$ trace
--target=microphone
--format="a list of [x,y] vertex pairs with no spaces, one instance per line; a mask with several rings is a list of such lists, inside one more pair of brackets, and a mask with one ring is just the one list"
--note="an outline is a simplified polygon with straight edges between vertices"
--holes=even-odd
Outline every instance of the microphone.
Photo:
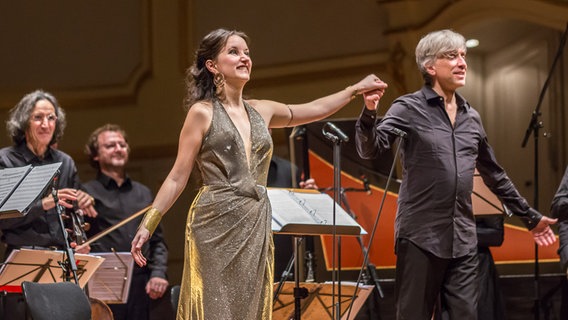
[[364,189],[368,195],[370,195],[372,194],[372,190],[371,190],[369,182],[366,176],[364,175],[361,176],[363,183]]
[[402,138],[406,138],[407,134],[406,132],[402,130],[395,127],[392,127],[391,129],[391,133],[392,132]]
[[330,122],[328,122],[324,125],[327,126],[339,139],[340,140],[344,142],[348,142],[349,141],[349,137],[342,131],[332,123]]

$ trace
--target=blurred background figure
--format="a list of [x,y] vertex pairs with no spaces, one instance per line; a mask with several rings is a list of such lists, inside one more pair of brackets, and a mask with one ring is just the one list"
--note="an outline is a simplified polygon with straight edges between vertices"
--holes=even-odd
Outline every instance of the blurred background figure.
[[[85,218],[92,224],[88,234],[92,236],[117,224],[151,204],[153,196],[149,188],[136,181],[132,180],[126,173],[126,166],[128,162],[130,149],[128,144],[126,132],[117,125],[107,124],[94,130],[87,141],[86,152],[90,158],[91,165],[98,170],[96,179],[86,183],[84,187],[95,199],[95,207],[98,215]],[[127,304],[109,304],[115,320],[148,320],[152,306],[156,304],[151,301],[162,298],[168,288],[167,271],[168,250],[164,240],[161,225],[142,249],[150,262],[144,267],[134,266],[131,284]],[[92,245],[92,252],[129,252],[131,243],[138,225],[143,218],[139,217],[129,222],[96,241]]]
[[[567,167],[556,193],[552,201],[551,208],[551,215],[559,220],[558,226],[559,244],[558,254],[560,258],[561,269],[568,277],[568,199],[568,167]],[[568,283],[567,279],[564,279],[561,287],[562,295],[560,313],[560,319],[568,319]]]

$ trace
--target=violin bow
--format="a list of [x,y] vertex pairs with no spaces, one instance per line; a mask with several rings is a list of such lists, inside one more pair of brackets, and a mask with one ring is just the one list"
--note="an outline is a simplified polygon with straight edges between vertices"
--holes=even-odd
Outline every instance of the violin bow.
[[98,233],[81,244],[82,246],[85,245],[89,245],[94,242],[105,236],[111,232],[121,227],[127,223],[138,217],[146,212],[150,207],[151,206],[148,206],[137,212],[126,218],[120,222]]

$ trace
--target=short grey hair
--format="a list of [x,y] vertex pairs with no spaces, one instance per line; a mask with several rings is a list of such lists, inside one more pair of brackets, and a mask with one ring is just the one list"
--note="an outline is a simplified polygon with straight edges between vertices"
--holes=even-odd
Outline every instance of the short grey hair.
[[65,112],[60,106],[56,98],[52,94],[42,90],[37,90],[25,95],[9,112],[9,118],[6,122],[6,127],[8,134],[16,145],[23,143],[25,140],[25,134],[29,126],[31,114],[36,105],[37,102],[41,100],[46,100],[52,103],[55,109],[55,113],[57,117],[55,129],[53,136],[50,142],[50,146],[58,142],[62,138],[66,123]]
[[428,34],[421,38],[415,50],[416,62],[426,84],[430,85],[432,84],[432,80],[430,76],[427,72],[427,67],[432,65],[441,54],[450,51],[458,50],[460,49],[467,50],[465,43],[466,41],[464,37],[460,34],[448,29],[435,31]]

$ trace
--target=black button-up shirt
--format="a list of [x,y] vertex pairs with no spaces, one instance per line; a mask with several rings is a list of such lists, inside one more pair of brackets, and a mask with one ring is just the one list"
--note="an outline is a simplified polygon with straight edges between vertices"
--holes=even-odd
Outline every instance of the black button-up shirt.
[[493,150],[489,144],[479,115],[462,96],[456,93],[458,107],[454,127],[451,123],[444,106],[444,100],[431,87],[425,86],[420,91],[397,98],[381,121],[376,121],[376,113],[365,108],[356,125],[356,142],[358,151],[361,157],[367,159],[376,157],[391,148],[397,136],[394,131],[398,129],[408,133],[401,141],[402,183],[399,191],[398,210],[395,222],[395,234],[397,238],[406,238],[418,246],[441,258],[450,258],[461,257],[477,249],[476,226],[472,208],[471,198],[474,172],[476,167],[486,185],[495,193],[509,210],[520,217],[529,228],[536,226],[542,215],[530,207],[527,202],[519,193],[501,166],[497,163]]
[[552,201],[551,208],[551,214],[553,218],[559,219],[558,226],[559,241],[560,245],[558,251],[560,257],[562,269],[566,271],[568,264],[568,167],[567,167],[557,191]]
[[[118,186],[115,180],[99,172],[96,179],[85,183],[83,189],[95,198],[95,205],[98,215],[95,219],[86,218],[87,222],[91,223],[91,229],[86,233],[90,237],[117,224],[151,204],[153,200],[153,196],[150,190],[146,186],[127,177],[121,186]],[[91,244],[91,252],[111,252],[113,249],[118,252],[130,252],[132,240],[143,217],[139,216]],[[150,239],[143,247],[143,253],[148,259],[148,266],[151,271],[151,277],[166,278],[168,251],[160,224]],[[140,269],[136,265],[135,270]]]
[[[40,196],[38,200],[32,205],[24,217],[0,219],[0,229],[2,229],[2,241],[6,243],[10,249],[30,246],[41,247],[57,247],[59,250],[64,248],[65,240],[59,223],[59,219],[55,208],[47,211],[43,210]],[[79,181],[77,175],[77,170],[74,162],[71,157],[59,150],[48,148],[43,158],[39,158],[28,148],[24,142],[18,145],[4,148],[0,150],[0,168],[7,168],[20,167],[28,165],[38,166],[62,162],[57,186],[58,189],[65,188],[79,188]],[[46,191],[48,194],[51,190]]]

